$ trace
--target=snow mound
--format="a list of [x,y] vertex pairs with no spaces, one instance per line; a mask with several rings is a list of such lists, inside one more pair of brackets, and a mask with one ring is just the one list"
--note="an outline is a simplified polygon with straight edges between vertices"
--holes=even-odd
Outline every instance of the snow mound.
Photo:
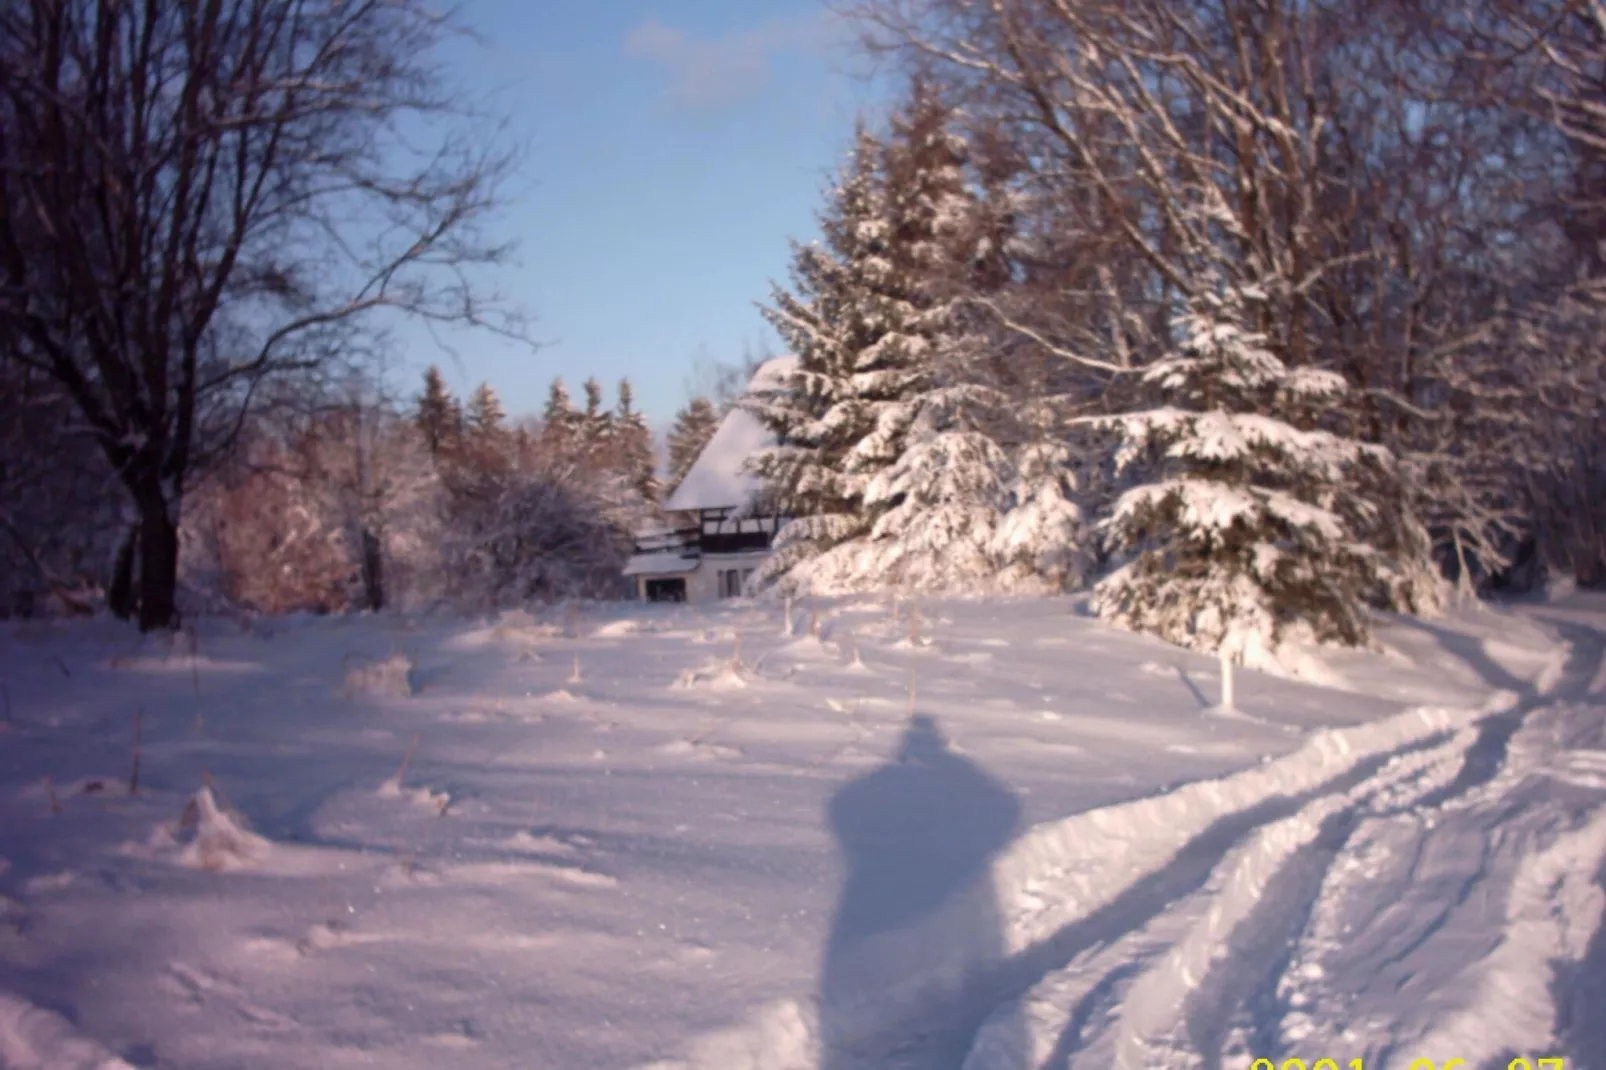
[[137,654],[114,657],[105,664],[108,669],[155,675],[200,672],[243,674],[265,672],[265,666],[252,662],[227,660],[177,652],[160,654]]
[[819,1064],[817,1013],[813,1007],[794,1000],[781,1000],[765,1006],[743,1025],[705,1035],[697,1039],[684,1059],[658,1061],[642,1066],[638,1070],[699,1070],[716,1067],[720,1070],[816,1070]]
[[268,840],[250,831],[241,816],[227,812],[219,807],[210,787],[203,786],[186,807],[180,822],[181,831],[193,828],[193,837],[180,850],[179,861],[186,866],[209,871],[231,871],[249,868],[258,864],[270,853],[272,845]]
[[416,667],[414,661],[405,654],[397,653],[383,659],[352,665],[347,672],[343,692],[348,696],[369,695],[387,697],[410,697],[417,693],[413,673]]
[[702,667],[685,670],[672,685],[679,689],[702,689],[725,690],[745,688],[749,685],[750,673],[740,664],[730,660],[720,660],[707,663]]
[[436,791],[427,787],[411,788],[403,786],[398,777],[393,776],[383,781],[376,793],[385,798],[403,798],[444,815],[451,802],[450,793],[443,791]]
[[125,779],[115,776],[85,776],[66,783],[55,783],[51,781],[40,781],[31,783],[19,791],[18,795],[24,798],[51,800],[53,805],[62,805],[75,798],[97,798],[124,797],[128,796],[128,785]]
[[798,658],[836,659],[838,655],[835,649],[830,647],[819,637],[811,634],[796,639],[782,646],[779,652],[787,656]]
[[56,1013],[36,1006],[7,992],[0,991],[0,1066],[10,1070],[135,1070],[132,1066],[96,1042],[80,1034],[68,1020]]
[[515,610],[500,614],[494,621],[484,626],[463,631],[447,639],[442,645],[444,649],[459,651],[473,651],[501,645],[528,645],[538,640],[555,638],[563,635],[563,629],[557,625],[540,622],[526,610]]
[[569,856],[578,853],[577,839],[564,839],[547,833],[537,834],[527,830],[521,830],[508,837],[502,845],[509,850],[533,853]]
[[657,748],[659,753],[670,756],[687,756],[707,759],[724,758],[737,758],[743,756],[743,752],[738,748],[700,740],[686,740],[682,739],[663,744]]
[[1316,642],[1306,627],[1296,627],[1275,646],[1253,641],[1247,643],[1243,652],[1242,663],[1244,667],[1280,677],[1342,690],[1351,690],[1354,686],[1328,662],[1323,653],[1332,649]]
[[642,631],[641,622],[630,619],[621,619],[602,624],[591,633],[593,638],[614,638],[625,637],[637,634]]

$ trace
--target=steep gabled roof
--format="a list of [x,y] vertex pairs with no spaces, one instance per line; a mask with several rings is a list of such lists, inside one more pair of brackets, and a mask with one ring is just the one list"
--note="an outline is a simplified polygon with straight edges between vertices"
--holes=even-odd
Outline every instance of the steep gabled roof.
[[[750,413],[739,407],[733,407],[725,416],[720,425],[664,506],[669,511],[741,508],[750,504],[761,489],[760,480],[743,469],[745,462],[757,452],[773,444],[771,433]],[[749,394],[778,386],[786,375],[796,367],[797,359],[791,356],[772,358],[758,368],[747,388]]]

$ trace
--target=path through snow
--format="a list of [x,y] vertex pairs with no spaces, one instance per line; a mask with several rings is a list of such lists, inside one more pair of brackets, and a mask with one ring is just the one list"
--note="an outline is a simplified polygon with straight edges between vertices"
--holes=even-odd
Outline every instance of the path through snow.
[[813,1000],[784,1001],[761,1008],[749,1023],[701,1038],[684,1058],[653,1064],[654,1070],[813,1070],[1104,1068],[1138,1070],[1240,1067],[1259,1057],[1403,1068],[1421,1056],[1473,1066],[1566,1053],[1574,1067],[1600,1066],[1600,1017],[1572,994],[1606,989],[1602,878],[1606,870],[1606,687],[1602,634],[1589,624],[1553,619],[1569,641],[1535,681],[1524,684],[1490,661],[1481,666],[1491,681],[1511,684],[1482,709],[1416,709],[1387,720],[1319,733],[1298,750],[1256,769],[1036,827],[999,858],[987,876],[1003,913],[1009,956],[998,962],[967,960],[964,942],[858,1011],[859,1034],[821,1033]]

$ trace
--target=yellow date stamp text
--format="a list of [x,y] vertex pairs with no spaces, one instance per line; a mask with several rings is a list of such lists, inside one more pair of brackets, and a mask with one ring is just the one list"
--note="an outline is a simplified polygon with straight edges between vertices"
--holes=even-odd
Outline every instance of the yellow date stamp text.
[[[1249,1065],[1249,1070],[1368,1070],[1364,1059],[1318,1059],[1311,1063],[1301,1059],[1283,1059],[1281,1063],[1268,1059],[1257,1059]],[[1560,1056],[1549,1056],[1542,1059],[1529,1059],[1519,1056],[1506,1064],[1506,1070],[1567,1070],[1567,1060]],[[1406,1063],[1405,1070],[1473,1070],[1465,1059],[1435,1060],[1424,1056]]]

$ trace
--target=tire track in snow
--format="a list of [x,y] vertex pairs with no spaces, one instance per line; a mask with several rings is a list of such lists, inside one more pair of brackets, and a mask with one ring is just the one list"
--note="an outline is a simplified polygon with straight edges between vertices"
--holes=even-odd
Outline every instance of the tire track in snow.
[[[1007,958],[1001,965],[968,961],[926,962],[924,973],[887,988],[864,1016],[897,1024],[884,1033],[917,1043],[940,1043],[942,1049],[885,1051],[886,1065],[919,1065],[925,1070],[1021,1068],[1022,1053],[988,1056],[984,1026],[989,1017],[1012,1013],[1023,994],[1090,951],[1152,928],[1164,947],[1171,906],[1197,892],[1227,853],[1258,828],[1295,814],[1312,801],[1349,791],[1397,757],[1443,744],[1455,731],[1481,719],[1488,711],[1416,708],[1378,722],[1316,732],[1294,753],[1221,779],[1187,784],[1166,794],[1079,814],[1030,829],[996,862],[989,876],[1005,923]],[[648,1064],[658,1070],[791,1070],[819,1065],[818,1011],[809,997],[768,1004],[734,1026],[694,1039],[682,1057]]]
[[[1550,780],[1583,745],[1600,745],[1599,714],[1580,716],[1578,706],[1602,671],[1601,637],[1569,628],[1575,649],[1548,702],[1537,698],[1498,718],[1496,733],[1481,731],[1462,776],[1405,810],[1364,816],[1345,844],[1345,865],[1332,867],[1282,969],[1276,992],[1260,994],[1276,1028],[1262,1028],[1255,1054],[1272,1057],[1338,1048],[1388,1064],[1390,1056],[1453,1049],[1470,1063],[1534,1054],[1550,1035],[1562,1033],[1571,983],[1581,972],[1564,964],[1585,957],[1584,940],[1600,948],[1598,888],[1587,877],[1606,859],[1601,791],[1557,791]],[[1498,764],[1488,763],[1490,740],[1498,740]]]
[[1404,744],[1361,773],[1307,793],[1297,810],[1282,816],[1266,812],[1243,843],[1224,853],[1204,889],[1166,910],[1171,914],[1196,916],[1187,934],[1128,983],[1129,963],[1110,968],[1123,988],[1112,1024],[1089,1039],[1081,1036],[1088,1021],[1073,1010],[1045,1064],[1041,1033],[1056,1015],[1050,995],[1064,980],[1052,975],[1019,1003],[1032,1012],[1038,1037],[1033,1053],[1000,1051],[984,1029],[966,1070],[999,1070],[1024,1066],[1118,1065],[1139,1068],[1179,1065],[1218,1067],[1228,1046],[1269,1056],[1277,1045],[1280,1017],[1275,983],[1289,967],[1288,946],[1302,931],[1328,872],[1362,817],[1418,811],[1478,790],[1501,770],[1510,741],[1525,714],[1556,692],[1576,691],[1601,662],[1598,641],[1579,649],[1578,640],[1595,637],[1575,635],[1568,656],[1556,658],[1526,696],[1505,692],[1506,709],[1465,718],[1466,728],[1447,741],[1441,738]]
[[1276,973],[1289,937],[1297,933],[1332,861],[1337,857],[1360,809],[1396,808],[1443,786],[1455,777],[1476,741],[1476,729],[1468,729],[1429,749],[1397,753],[1380,770],[1344,791],[1317,797],[1288,817],[1263,825],[1221,861],[1194,909],[1199,918],[1180,941],[1137,979],[1128,993],[1110,1045],[1115,1067],[1140,1070],[1155,1066],[1200,1066],[1213,1070],[1222,1065],[1229,1036],[1237,1032],[1243,1053],[1266,1054],[1266,1026],[1234,1019],[1236,1011],[1251,1005]]
[[[887,1064],[971,1070],[1016,1070],[1049,1057],[1053,1066],[1071,1067],[1107,1044],[1114,1032],[1096,1019],[1124,1009],[1155,960],[1197,932],[1194,954],[1205,953],[1204,975],[1240,926],[1255,924],[1255,914],[1209,916],[1213,877],[1270,890],[1287,862],[1309,847],[1306,873],[1285,896],[1284,935],[1297,932],[1322,877],[1348,839],[1349,807],[1378,795],[1380,772],[1417,786],[1411,794],[1388,805],[1416,805],[1429,790],[1445,796],[1471,790],[1499,769],[1512,733],[1475,725],[1538,704],[1537,686],[1527,696],[1506,692],[1481,710],[1413,709],[1382,721],[1314,733],[1295,753],[1219,780],[1190,783],[1167,794],[1088,812],[1033,828],[998,859],[990,875],[1005,922],[1008,957],[1000,966],[956,960],[889,988],[867,1014],[900,1023],[888,1036],[944,1038],[942,1051],[887,1050]],[[790,1070],[817,1066],[821,1057],[817,1010],[807,998],[766,1005],[744,1022],[693,1041],[686,1057],[652,1064],[664,1070]],[[1266,995],[1284,963],[1274,959],[1259,977],[1251,968],[1243,981],[1216,975],[1218,1003],[1238,1005]],[[1031,1053],[1006,1039],[1016,1031],[988,1025],[1024,1019],[1032,1023]],[[1204,1022],[1209,1006],[1184,999],[1177,1004],[1174,1034],[1186,1034],[1186,1008],[1199,1006],[1195,1021]],[[1265,964],[1270,954],[1263,950],[1244,961]],[[1059,1028],[1045,1031],[1045,1007]]]

